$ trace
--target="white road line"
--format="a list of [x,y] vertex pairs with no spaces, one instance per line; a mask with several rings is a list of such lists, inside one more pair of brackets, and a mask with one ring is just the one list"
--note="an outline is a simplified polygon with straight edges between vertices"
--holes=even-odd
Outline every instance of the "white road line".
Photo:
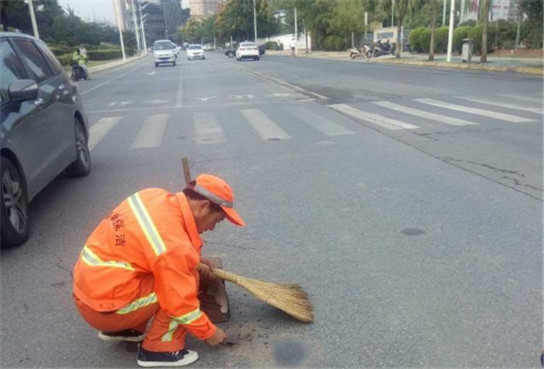
[[475,125],[476,123],[456,118],[441,115],[412,108],[386,101],[377,101],[373,103],[382,107],[415,116],[440,122],[441,123],[458,126],[471,125]]
[[448,109],[463,112],[497,119],[515,123],[528,122],[534,121],[534,120],[496,112],[488,110],[473,108],[465,106],[448,103],[432,99],[422,98],[420,99],[415,99],[415,101],[430,105]]
[[496,102],[479,98],[477,97],[464,97],[463,99],[479,103],[496,106],[511,109],[525,111],[538,114],[544,114],[543,109],[544,108],[541,108],[529,107],[515,104],[507,103]]
[[222,127],[213,114],[208,112],[194,112],[194,118],[195,140],[197,144],[214,144],[221,143],[225,142],[225,140]]
[[88,145],[90,151],[94,149],[96,146],[109,132],[121,119],[123,117],[105,117],[96,122],[93,126],[90,127],[90,135]]
[[80,92],[80,95],[84,95],[107,84],[124,76],[141,68],[149,65],[147,62],[143,63],[135,68],[131,69],[126,72],[119,75],[115,77],[111,78],[104,82],[86,90]]
[[241,111],[242,115],[246,118],[247,122],[253,127],[264,140],[282,140],[292,138],[284,130],[277,125],[268,117],[261,111],[257,109],[245,109]]
[[348,129],[343,126],[325,118],[312,110],[298,107],[296,108],[289,108],[288,111],[293,115],[300,119],[313,128],[322,132],[327,136],[336,136],[353,134],[354,132]]
[[328,106],[333,109],[351,116],[380,126],[391,130],[412,129],[416,129],[420,127],[410,124],[400,121],[396,120],[376,114],[365,112],[345,104],[334,104]]
[[528,102],[534,102],[543,104],[543,99],[528,97],[529,96],[524,96],[508,94],[496,94],[497,96],[506,97],[512,99]]
[[161,147],[163,137],[168,120],[169,114],[157,114],[155,115],[151,115],[147,117],[131,146],[132,149]]

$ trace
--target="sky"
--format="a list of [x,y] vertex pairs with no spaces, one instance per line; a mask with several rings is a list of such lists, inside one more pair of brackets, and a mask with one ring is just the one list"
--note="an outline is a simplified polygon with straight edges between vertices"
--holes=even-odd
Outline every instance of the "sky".
[[[66,10],[70,6],[79,17],[89,20],[106,21],[113,25],[116,25],[114,15],[114,8],[112,0],[58,0],[58,3]],[[188,7],[188,0],[182,0],[182,7]]]
[[111,24],[115,25],[113,0],[57,0],[58,2],[65,10],[69,7],[75,11],[76,15],[86,20],[106,21]]

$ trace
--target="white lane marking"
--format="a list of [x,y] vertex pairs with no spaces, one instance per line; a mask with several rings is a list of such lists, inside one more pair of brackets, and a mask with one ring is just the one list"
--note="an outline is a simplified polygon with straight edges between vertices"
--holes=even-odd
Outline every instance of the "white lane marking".
[[84,95],[94,90],[107,84],[124,76],[128,74],[144,67],[148,66],[149,65],[146,61],[146,63],[142,63],[141,65],[117,76],[118,77],[111,78],[104,82],[95,86],[84,91],[80,92],[80,95]]
[[283,80],[264,74],[259,72],[251,71],[241,67],[243,69],[252,74],[257,75],[263,78],[268,79],[279,84],[284,86],[285,87],[299,91],[305,94],[309,94],[314,96],[322,100],[328,100],[328,97],[319,94],[311,91],[309,91],[301,87],[294,85],[291,84]]
[[524,106],[516,104],[496,102],[475,97],[463,97],[463,99],[483,104],[491,105],[511,109],[525,111],[538,114],[544,114],[543,108],[537,108]]
[[476,123],[456,118],[441,115],[412,108],[386,101],[377,101],[373,103],[382,107],[404,113],[411,115],[417,116],[423,118],[432,120],[451,125],[459,126],[470,125],[475,125]]
[[161,146],[164,133],[168,120],[169,114],[157,114],[148,116],[142,126],[137,136],[131,146],[132,149],[145,148],[152,148]]
[[523,118],[507,114],[499,113],[493,111],[481,109],[473,108],[465,106],[448,103],[432,99],[422,98],[420,99],[415,99],[415,101],[430,105],[448,109],[488,117],[515,123],[528,122],[534,121],[531,119]]
[[225,140],[222,127],[213,114],[208,112],[198,112],[194,114],[194,119],[195,139],[198,144],[214,144],[221,143],[225,142]]
[[105,117],[96,122],[93,126],[91,126],[89,130],[90,132],[90,136],[88,144],[89,150],[91,151],[121,119],[123,117]]
[[146,74],[151,76],[156,74],[157,72],[156,71],[153,71],[148,73]]
[[354,132],[348,129],[343,126],[325,118],[312,110],[298,107],[296,108],[288,108],[288,110],[292,115],[296,116],[307,124],[313,128],[322,132],[327,136],[336,136],[353,134]]
[[512,99],[519,100],[527,102],[534,102],[543,104],[543,99],[529,97],[527,96],[523,96],[508,94],[496,94],[497,96],[506,97]]
[[180,68],[180,74],[179,78],[177,95],[176,100],[176,107],[181,107],[183,102],[183,74],[184,68]]
[[410,124],[379,115],[362,111],[345,104],[334,104],[328,106],[333,109],[351,116],[380,126],[391,130],[412,129],[416,129],[420,127]]
[[253,127],[264,140],[282,140],[292,138],[284,130],[277,125],[267,116],[261,111],[257,109],[245,109],[241,111],[242,115],[246,118],[247,122]]

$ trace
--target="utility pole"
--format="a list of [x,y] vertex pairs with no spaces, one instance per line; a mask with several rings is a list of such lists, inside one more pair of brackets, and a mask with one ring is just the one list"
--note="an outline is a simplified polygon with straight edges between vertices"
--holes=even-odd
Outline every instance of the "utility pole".
[[294,18],[295,38],[295,48],[294,53],[296,57],[297,55],[297,50],[298,36],[297,19],[297,9],[298,8],[294,7]]
[[121,29],[121,22],[120,15],[118,7],[118,2],[114,0],[114,7],[116,15],[116,19],[118,27],[118,29],[120,40],[121,47],[122,51],[123,61],[127,60],[126,59],[124,44],[123,37]]
[[137,44],[137,47],[138,53],[141,53],[141,48],[140,37],[139,35],[137,21],[136,17],[136,13],[135,2],[138,0],[132,0],[131,3],[131,9],[133,21],[135,36]]
[[29,0],[29,8],[31,20],[32,25],[33,29],[34,36],[39,39],[39,35],[36,21],[33,4],[32,0]]
[[142,32],[142,36],[144,51],[145,55],[147,55],[147,47],[145,31],[144,26],[144,21],[142,15],[142,10],[150,4],[151,3],[148,3],[144,5],[144,7],[139,6],[140,18],[141,28]]
[[447,62],[451,62],[452,48],[453,39],[454,25],[455,0],[451,0],[451,5],[449,23],[448,45],[447,52]]
[[520,35],[521,23],[522,15],[520,7],[520,0],[519,0],[516,2],[517,10],[517,29],[516,33],[515,50],[518,50],[520,41]]
[[394,12],[395,4],[395,0],[392,0],[391,18],[391,27],[394,27]]
[[442,26],[445,26],[446,18],[446,14],[447,0],[443,0],[443,11],[442,22]]
[[253,0],[253,9],[254,27],[254,42],[257,43],[257,31],[256,14],[256,7],[255,0]]
[[465,0],[461,0],[460,16],[458,26],[459,26],[463,23],[465,16],[464,18],[465,8]]

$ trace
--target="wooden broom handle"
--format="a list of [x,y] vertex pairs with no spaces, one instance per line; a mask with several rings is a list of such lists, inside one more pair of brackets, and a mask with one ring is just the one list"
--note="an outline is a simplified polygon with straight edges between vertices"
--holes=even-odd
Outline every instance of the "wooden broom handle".
[[209,270],[211,269],[215,276],[220,279],[229,281],[234,283],[238,283],[239,282],[241,277],[233,273],[217,268],[210,268],[206,265],[202,263],[199,263],[197,267],[198,270],[203,270],[201,269]]

